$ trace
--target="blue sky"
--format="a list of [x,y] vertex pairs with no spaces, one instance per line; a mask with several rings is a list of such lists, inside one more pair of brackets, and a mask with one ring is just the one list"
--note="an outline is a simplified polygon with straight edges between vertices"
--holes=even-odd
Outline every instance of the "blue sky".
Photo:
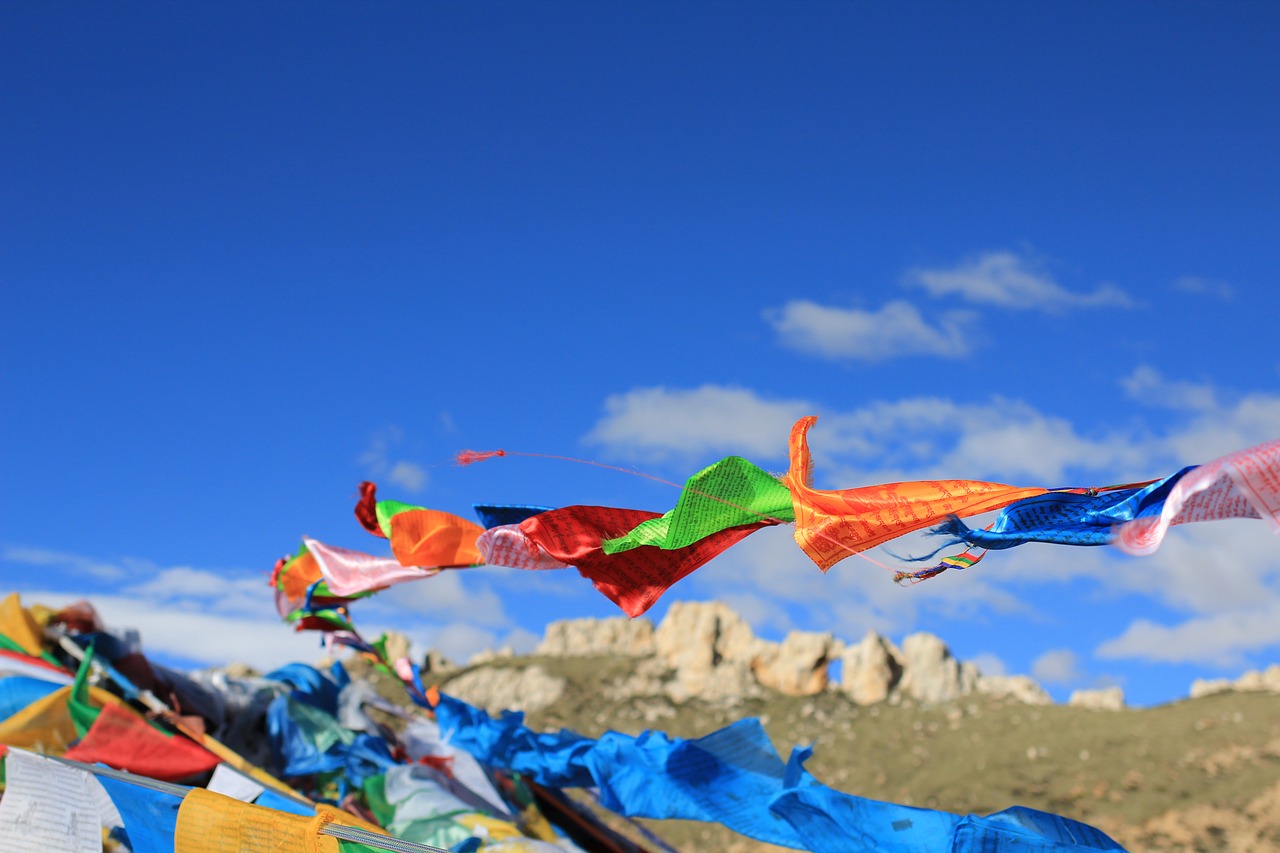
[[[137,626],[151,655],[187,664],[313,659],[316,642],[276,623],[264,576],[301,536],[384,554],[351,516],[359,480],[373,478],[386,496],[469,516],[471,503],[597,504],[667,510],[676,489],[600,468],[526,457],[455,467],[456,450],[495,448],[587,458],[677,481],[730,453],[782,471],[790,422],[812,413],[819,488],[931,477],[994,479],[1026,486],[1097,485],[1159,476],[1280,435],[1278,303],[1280,8],[1271,3],[3,3],[0,247],[0,461],[6,496],[0,522],[0,573],[29,602],[90,597],[115,627]],[[792,630],[937,634],[988,672],[1031,673],[1062,700],[1075,688],[1120,684],[1136,705],[1181,698],[1194,677],[1229,676],[1274,662],[1280,645],[1280,543],[1260,521],[1177,527],[1154,558],[1033,544],[905,590],[874,564],[851,558],[822,576],[781,529],[759,532],[672,589],[649,616],[677,600],[728,599],[768,638]],[[549,620],[618,612],[578,575],[485,568],[398,587],[354,611],[367,632],[392,626],[458,657],[506,641],[526,648]]]

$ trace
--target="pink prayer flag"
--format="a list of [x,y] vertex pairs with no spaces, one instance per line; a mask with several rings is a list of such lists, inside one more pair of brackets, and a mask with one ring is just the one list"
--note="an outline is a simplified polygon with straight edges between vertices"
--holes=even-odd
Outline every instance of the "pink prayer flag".
[[1280,534],[1280,440],[1275,440],[1236,452],[1199,466],[1188,472],[1176,483],[1166,499],[1160,515],[1142,518],[1120,525],[1116,532],[1115,544],[1128,553],[1141,556],[1154,553],[1160,546],[1169,527],[1184,523],[1247,517],[1267,519]]
[[309,552],[314,558],[329,590],[337,596],[349,596],[385,587],[396,583],[429,577],[439,573],[441,569],[401,565],[395,558],[382,558],[356,551],[324,544],[304,536],[304,542]]
[[529,570],[564,569],[570,566],[553,557],[532,540],[518,524],[499,525],[486,530],[477,540],[476,544],[486,564]]

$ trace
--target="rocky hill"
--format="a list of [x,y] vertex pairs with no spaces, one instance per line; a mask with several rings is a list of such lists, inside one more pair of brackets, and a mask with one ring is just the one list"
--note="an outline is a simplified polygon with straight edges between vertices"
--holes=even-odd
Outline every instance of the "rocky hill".
[[[1056,704],[1030,677],[985,677],[972,664],[956,660],[941,639],[923,632],[905,637],[899,645],[872,632],[853,644],[823,633],[794,632],[778,644],[757,638],[744,620],[722,603],[675,603],[659,626],[645,619],[576,620],[553,623],[532,655],[517,656],[506,650],[482,654],[461,668],[428,654],[425,680],[490,711],[522,709],[537,729],[569,728],[592,737],[610,729],[634,733],[653,727],[684,738],[699,736],[744,716],[759,716],[784,756],[795,745],[814,745],[809,770],[835,788],[873,798],[954,811],[985,813],[1018,804],[1063,814],[1099,826],[1131,850],[1274,850],[1280,842],[1280,666],[1230,682],[1197,682],[1189,699],[1149,709],[1127,709],[1119,689],[1077,692],[1067,704]],[[667,821],[646,824],[680,850],[758,851],[774,849],[712,825]],[[838,682],[829,675],[840,660]]]

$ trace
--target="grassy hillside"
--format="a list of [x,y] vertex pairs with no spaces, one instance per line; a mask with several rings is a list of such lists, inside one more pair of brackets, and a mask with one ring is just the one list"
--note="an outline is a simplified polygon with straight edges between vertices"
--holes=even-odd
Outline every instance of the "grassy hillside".
[[[566,727],[592,737],[610,729],[632,733],[655,727],[676,736],[697,737],[742,717],[759,716],[783,756],[795,745],[813,744],[815,752],[808,766],[815,776],[836,789],[873,798],[958,812],[987,813],[1018,804],[1070,816],[1102,828],[1131,850],[1280,850],[1280,695],[1232,692],[1142,710],[1094,711],[1068,706],[1033,706],[979,695],[928,708],[908,701],[860,707],[834,691],[807,698],[776,695],[720,707],[693,701],[677,705],[662,696],[615,700],[608,698],[633,672],[634,660],[604,656],[572,658],[530,657],[492,661],[483,666],[509,669],[535,664],[569,682],[563,697],[552,707],[529,714],[528,723],[539,730]],[[753,842],[718,826],[678,821],[647,821],[653,831],[680,850],[764,851],[777,848]]]

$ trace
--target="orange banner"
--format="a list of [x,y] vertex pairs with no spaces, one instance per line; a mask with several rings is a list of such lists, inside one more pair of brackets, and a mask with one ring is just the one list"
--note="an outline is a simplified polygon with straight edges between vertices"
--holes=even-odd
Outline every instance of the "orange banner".
[[843,559],[909,533],[941,522],[951,515],[966,517],[1001,508],[1017,500],[1045,493],[1045,488],[1022,488],[982,481],[958,480],[916,481],[873,485],[838,491],[816,490],[811,485],[813,462],[806,435],[818,418],[804,417],[793,426],[789,443],[790,468],[783,481],[791,491],[796,520],[795,541],[823,572]]

